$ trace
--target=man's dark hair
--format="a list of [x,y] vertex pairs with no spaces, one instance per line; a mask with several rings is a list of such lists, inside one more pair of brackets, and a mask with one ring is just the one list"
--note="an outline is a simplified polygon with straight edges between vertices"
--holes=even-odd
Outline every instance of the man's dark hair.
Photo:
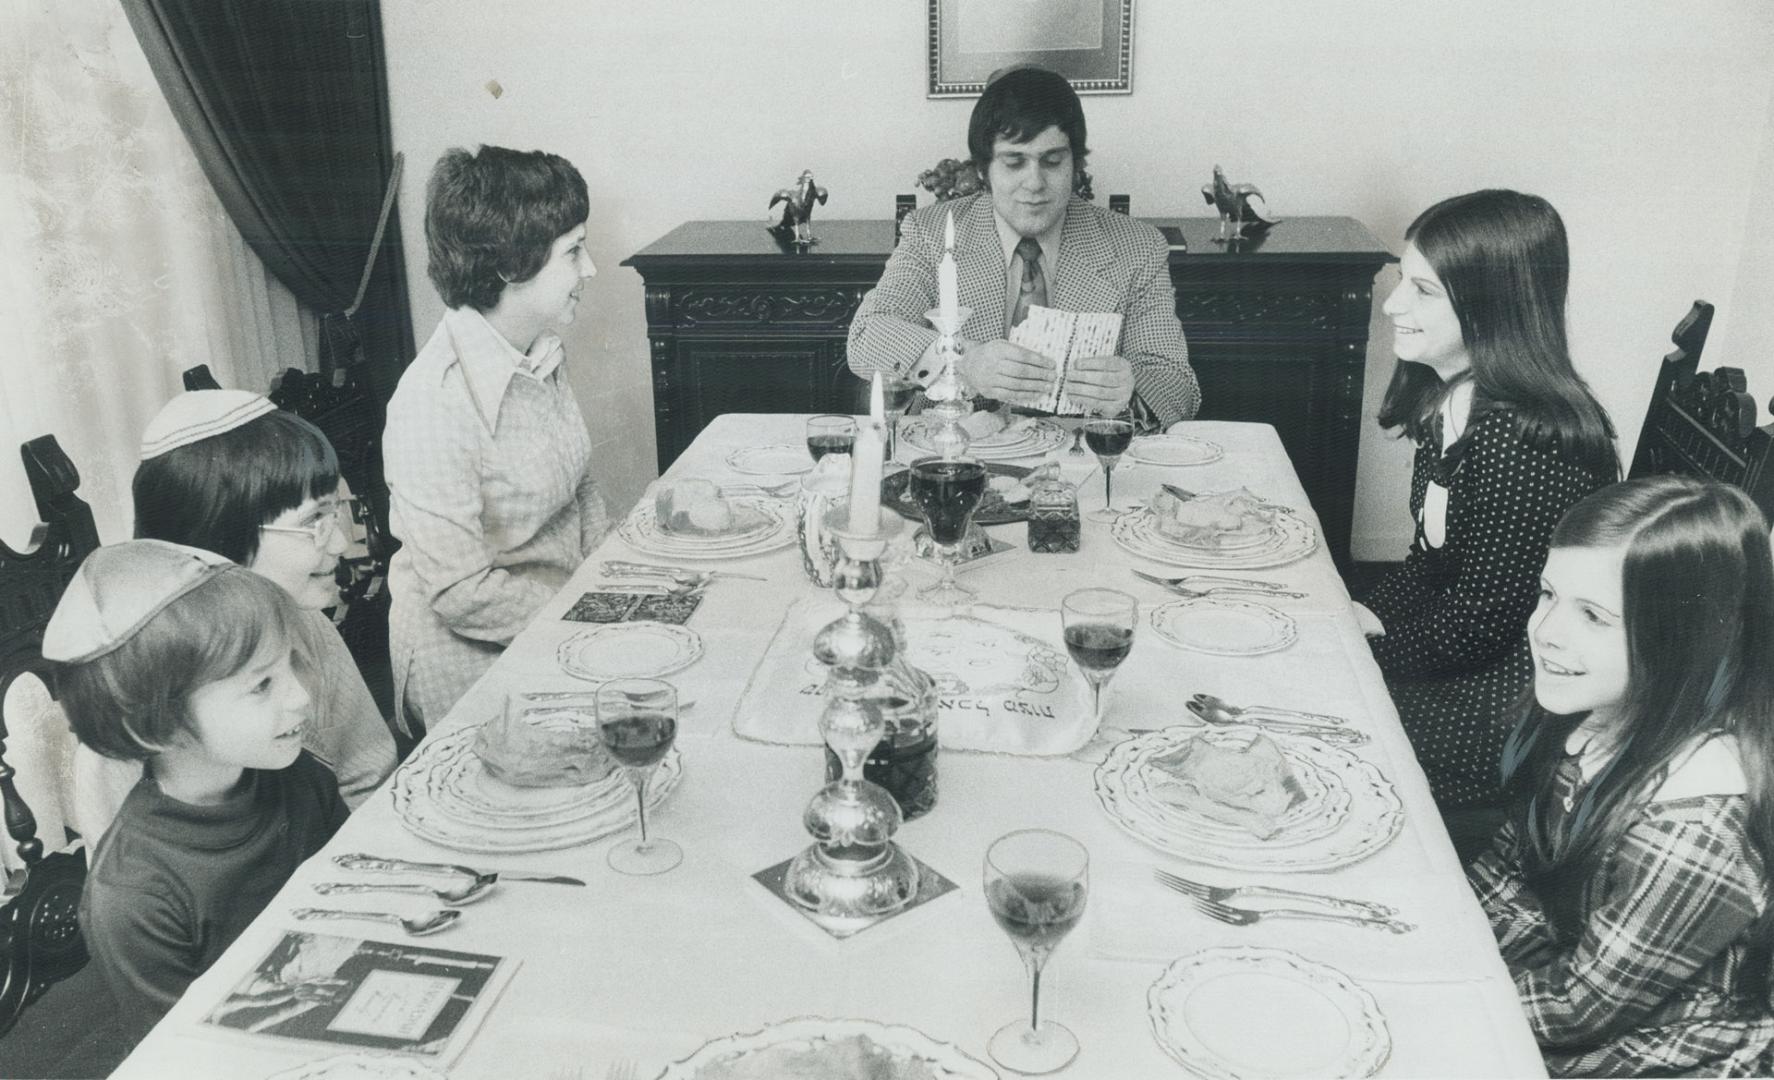
[[442,155],[430,176],[425,224],[429,255],[428,274],[448,307],[468,306],[483,312],[495,307],[506,283],[529,281],[546,265],[554,240],[587,220],[589,209],[587,185],[575,167],[563,157],[539,151],[524,152],[484,145],[475,155],[456,147]]
[[1083,169],[1087,155],[1085,118],[1080,100],[1068,81],[1059,74],[1037,66],[1015,67],[993,77],[973,109],[969,127],[968,142],[970,155],[982,178],[987,178],[995,141],[1001,137],[1013,143],[1027,142],[1050,127],[1058,127],[1069,141],[1075,172]]

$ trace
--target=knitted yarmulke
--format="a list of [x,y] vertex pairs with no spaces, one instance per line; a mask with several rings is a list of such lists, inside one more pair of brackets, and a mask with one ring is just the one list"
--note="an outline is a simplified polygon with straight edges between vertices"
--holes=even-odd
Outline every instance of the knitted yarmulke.
[[167,606],[235,563],[212,552],[158,540],[138,539],[102,547],[92,552],[83,562],[63,594],[45,630],[41,654],[48,659],[72,664],[100,657],[120,646]]
[[171,399],[149,423],[144,432],[139,457],[145,461],[179,447],[191,444],[231,430],[258,417],[276,411],[276,406],[264,395],[239,390],[220,389],[187,391]]

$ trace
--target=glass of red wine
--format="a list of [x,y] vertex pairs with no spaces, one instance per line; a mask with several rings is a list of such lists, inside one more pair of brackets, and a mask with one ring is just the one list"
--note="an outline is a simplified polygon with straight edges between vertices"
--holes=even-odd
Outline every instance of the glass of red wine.
[[623,767],[636,791],[639,828],[639,839],[620,843],[609,849],[608,864],[620,873],[637,876],[660,874],[676,867],[682,860],[682,849],[671,840],[649,837],[646,818],[646,792],[653,770],[671,748],[677,729],[677,694],[671,684],[651,679],[616,679],[605,683],[596,690],[597,724],[604,749]]
[[1102,688],[1131,650],[1137,616],[1137,600],[1132,596],[1117,590],[1102,588],[1087,588],[1071,592],[1062,602],[1063,633],[1067,650],[1086,678],[1092,690],[1093,713],[1099,724],[1102,716]]
[[810,454],[816,462],[828,453],[852,454],[856,433],[856,420],[851,416],[834,414],[812,416],[806,422],[806,441]]
[[911,466],[908,491],[921,512],[932,541],[936,546],[942,565],[942,576],[937,583],[919,592],[919,597],[931,603],[952,606],[974,599],[976,594],[955,582],[954,568],[974,512],[982,499],[987,485],[987,471],[984,464],[971,458],[930,458],[922,458]]
[[1096,456],[1103,471],[1105,483],[1105,506],[1088,514],[1091,520],[1099,522],[1112,522],[1120,515],[1113,507],[1112,490],[1112,474],[1121,457],[1131,443],[1133,435],[1133,424],[1130,414],[1124,412],[1113,417],[1096,417],[1087,419],[1083,426],[1085,441]]
[[1015,945],[1031,978],[1031,1012],[1028,1022],[1014,1021],[997,1031],[988,1042],[988,1053],[996,1063],[1016,1073],[1036,1075],[1054,1072],[1070,1063],[1080,1049],[1076,1036],[1063,1024],[1040,1020],[1040,977],[1044,966],[1059,943],[1080,922],[1087,899],[1089,857],[1085,848],[1071,837],[1051,830],[1033,829],[1008,833],[990,845],[984,860],[984,890],[991,913]]

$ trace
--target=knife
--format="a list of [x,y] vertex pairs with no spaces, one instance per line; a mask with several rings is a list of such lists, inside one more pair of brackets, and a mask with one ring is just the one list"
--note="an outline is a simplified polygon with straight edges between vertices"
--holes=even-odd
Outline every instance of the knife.
[[496,874],[501,880],[549,883],[584,887],[587,882],[570,876],[501,869],[490,871],[481,871],[471,867],[455,864],[430,863],[379,857],[358,853],[334,855],[333,862],[343,868],[353,870],[465,875],[477,878],[487,873]]
[[[1162,489],[1181,501],[1188,501],[1199,497],[1199,493],[1193,492],[1164,481],[1161,485]],[[1260,502],[1256,505],[1261,509],[1272,510],[1289,510],[1290,508],[1284,504],[1272,502]]]
[[655,575],[672,577],[677,580],[701,578],[710,579],[720,578],[759,581],[768,581],[765,577],[718,570],[693,570],[675,567],[624,561],[605,561],[600,564],[600,572],[605,576]]

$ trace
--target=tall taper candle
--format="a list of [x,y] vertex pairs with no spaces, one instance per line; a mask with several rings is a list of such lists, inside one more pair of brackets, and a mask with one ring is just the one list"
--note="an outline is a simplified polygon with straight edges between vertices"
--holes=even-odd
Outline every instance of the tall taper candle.
[[938,273],[939,299],[939,313],[945,324],[944,329],[950,333],[959,333],[959,327],[954,325],[957,320],[959,307],[957,270],[953,254],[954,240],[954,224],[951,208],[946,218],[944,252],[939,262]]
[[881,371],[877,370],[872,373],[869,403],[869,414],[871,421],[878,425],[884,425],[886,418],[884,392],[884,375]]
[[848,528],[854,532],[877,533],[880,527],[880,509],[884,440],[881,427],[871,423],[860,427],[856,435],[852,458],[848,510]]

